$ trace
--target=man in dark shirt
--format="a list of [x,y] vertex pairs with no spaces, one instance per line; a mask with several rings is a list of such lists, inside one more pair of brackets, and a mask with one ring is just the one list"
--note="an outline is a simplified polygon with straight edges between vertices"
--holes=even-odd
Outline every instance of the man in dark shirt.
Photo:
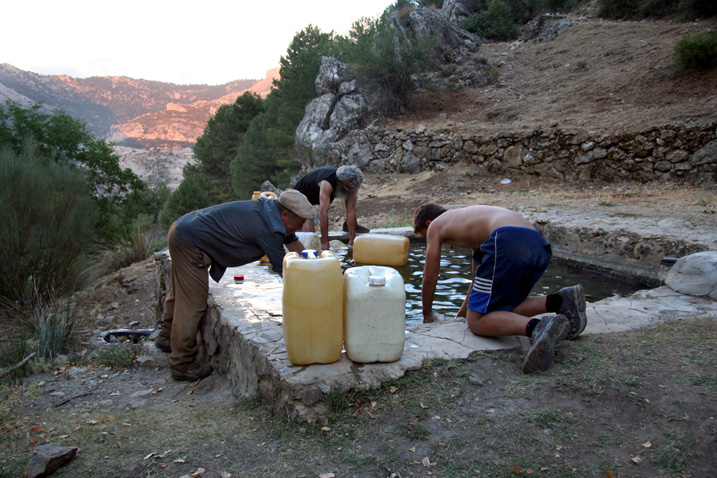
[[253,201],[237,201],[218,205],[185,214],[170,227],[168,234],[168,246],[172,258],[170,291],[165,303],[160,331],[155,343],[156,347],[170,354],[170,368],[173,379],[195,381],[209,376],[213,371],[210,365],[196,363],[198,348],[196,337],[207,308],[208,288],[208,275],[218,283],[227,267],[235,267],[255,261],[266,255],[275,271],[282,275],[282,261],[285,254],[284,245],[291,251],[299,252],[304,248],[294,232],[301,229],[306,219],[314,219],[313,208],[304,195],[293,189],[288,189],[279,196],[278,200],[263,198]]
[[[315,169],[306,174],[296,183],[295,188],[306,196],[312,205],[319,205],[319,220],[322,249],[326,250],[330,249],[329,240],[328,212],[330,205],[337,196],[345,200],[346,217],[344,228],[349,234],[349,245],[353,245],[356,233],[369,231],[368,229],[358,225],[356,218],[356,207],[358,191],[363,181],[363,176],[360,170],[353,166],[342,166],[338,168],[334,166],[328,166]],[[315,226],[313,221],[307,221],[304,226],[304,232],[314,232]]]

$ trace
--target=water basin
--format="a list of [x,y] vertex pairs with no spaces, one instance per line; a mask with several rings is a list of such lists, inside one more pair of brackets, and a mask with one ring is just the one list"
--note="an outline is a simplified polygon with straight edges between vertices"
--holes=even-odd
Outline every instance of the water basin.
[[[556,292],[562,288],[580,283],[585,287],[586,297],[589,302],[595,302],[615,295],[626,296],[638,290],[648,288],[642,283],[615,278],[601,273],[580,268],[553,258],[547,271],[533,289],[530,295],[543,295]],[[457,249],[444,245],[442,252],[441,266],[433,304],[434,311],[453,318],[462,304],[471,281],[471,251],[467,249]],[[408,261],[405,266],[395,268],[403,278],[406,290],[406,319],[409,324],[422,323],[421,300],[421,286],[425,255],[425,243],[411,243]],[[336,251],[344,268],[362,264],[353,262],[348,248],[342,248]]]

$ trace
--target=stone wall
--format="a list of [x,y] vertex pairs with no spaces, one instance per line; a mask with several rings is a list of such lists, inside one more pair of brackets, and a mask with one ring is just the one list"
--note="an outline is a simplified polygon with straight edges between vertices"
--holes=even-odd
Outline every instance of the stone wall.
[[[406,173],[444,169],[446,165],[458,163],[473,164],[494,173],[519,173],[571,180],[607,180],[622,179],[646,182],[653,180],[684,180],[691,182],[717,179],[717,125],[712,123],[703,125],[673,124],[634,133],[602,134],[581,129],[569,130],[554,128],[507,132],[485,137],[478,131],[474,133],[459,133],[450,129],[434,130],[419,125],[414,128],[390,130],[375,125],[356,133],[355,143],[362,143],[364,154],[359,158],[346,157],[343,162],[354,162],[368,172],[396,171]],[[341,142],[352,143],[348,137]],[[370,154],[365,154],[366,147],[371,150]]]
[[552,245],[554,257],[571,262],[581,267],[599,271],[615,277],[633,279],[654,287],[661,285],[664,275],[670,269],[661,264],[662,258],[680,258],[700,252],[717,249],[717,228],[708,226],[696,226],[686,221],[674,218],[663,219],[632,217],[616,217],[606,213],[583,213],[568,211],[538,212],[528,210],[520,212],[527,217]]

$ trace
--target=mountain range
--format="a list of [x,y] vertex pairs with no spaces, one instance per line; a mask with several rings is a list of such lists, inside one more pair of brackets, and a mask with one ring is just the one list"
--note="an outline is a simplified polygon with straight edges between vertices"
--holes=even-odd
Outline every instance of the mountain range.
[[70,115],[84,121],[95,136],[112,142],[123,166],[131,169],[152,186],[163,182],[173,189],[181,180],[181,167],[193,159],[193,145],[202,133],[207,122],[220,106],[234,102],[238,96],[248,91],[264,97],[270,92],[273,80],[279,77],[279,68],[268,70],[264,79],[241,79],[220,85],[182,85],[117,76],[75,78],[64,75],[43,75],[19,69],[9,64],[0,64],[0,103],[10,100],[26,108],[40,102],[47,111],[58,108]]
[[182,85],[122,77],[103,77],[75,78],[64,75],[44,75],[22,70],[8,64],[0,64],[0,102],[9,99],[23,106],[41,103],[51,108],[59,108],[73,116],[84,120],[97,137],[113,141],[119,145],[140,145],[146,147],[171,147],[176,143],[190,146],[202,132],[207,121],[221,105],[234,102],[237,97],[247,91],[255,92],[264,98],[270,90],[273,78],[278,77],[278,69],[269,70],[263,80],[243,79],[220,85]]

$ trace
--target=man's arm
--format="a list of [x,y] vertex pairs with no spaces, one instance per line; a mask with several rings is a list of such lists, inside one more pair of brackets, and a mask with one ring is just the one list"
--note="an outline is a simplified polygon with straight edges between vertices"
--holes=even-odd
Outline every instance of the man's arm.
[[440,266],[441,250],[441,241],[438,233],[429,227],[427,234],[426,256],[422,284],[422,301],[423,323],[435,322],[435,315],[432,310],[432,305],[436,288]]
[[300,254],[304,249],[303,242],[302,244],[300,240],[297,240],[290,243],[286,244],[286,248],[291,252],[296,252]]
[[350,191],[349,196],[345,199],[346,219],[349,236],[349,240],[348,245],[353,246],[355,237],[356,227],[357,222],[356,217],[356,208],[358,192],[358,188],[354,188]]
[[320,190],[319,194],[320,204],[319,218],[320,222],[321,244],[323,250],[329,250],[330,248],[329,242],[328,221],[328,213],[331,201],[331,193],[333,192],[333,188],[328,181],[321,181],[319,184]]

